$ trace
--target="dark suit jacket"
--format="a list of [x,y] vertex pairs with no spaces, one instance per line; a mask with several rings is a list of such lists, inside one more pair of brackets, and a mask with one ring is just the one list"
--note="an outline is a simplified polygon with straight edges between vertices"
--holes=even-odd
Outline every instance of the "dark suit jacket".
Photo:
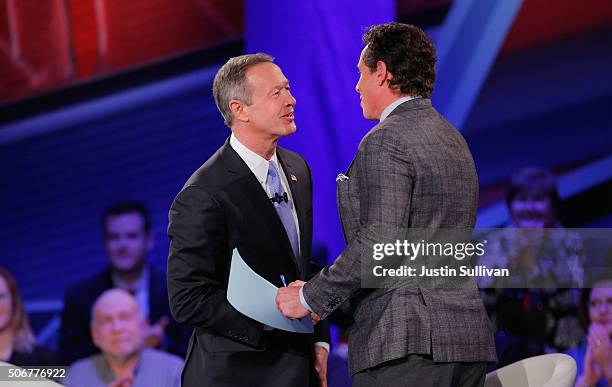
[[[226,298],[232,252],[235,247],[249,266],[268,281],[279,287],[283,286],[280,276],[284,275],[288,283],[295,280],[310,278],[312,270],[310,258],[312,235],[312,187],[310,171],[304,159],[296,153],[277,147],[277,156],[287,177],[297,212],[300,236],[300,256],[295,259],[285,229],[267,195],[249,168],[229,144],[229,139],[209,160],[192,175],[174,201],[170,210],[168,234],[171,240],[168,262],[168,288],[172,313],[178,322],[189,324],[195,328],[186,361],[183,383],[190,383],[184,379],[186,374],[204,376],[208,372],[205,365],[191,359],[194,352],[203,357],[212,352],[262,350],[262,324],[241,314],[230,305]],[[318,324],[313,335],[309,335],[311,341],[330,341],[326,324]],[[304,334],[293,334],[295,338],[303,338]],[[230,372],[247,372],[243,369]],[[290,179],[291,174],[298,180]]]
[[[90,332],[90,324],[91,308],[96,299],[105,291],[114,287],[110,268],[106,269],[92,277],[68,288],[65,293],[61,322],[59,345],[59,353],[62,364],[68,365],[77,360],[99,352],[93,343]],[[187,326],[181,326],[172,320],[168,304],[165,274],[150,266],[149,289],[149,317],[150,323],[155,323],[163,316],[170,317],[170,322],[165,331],[166,337],[162,348],[183,358],[186,352],[188,337]]]
[[372,262],[372,247],[374,243],[410,240],[410,230],[472,229],[475,225],[478,195],[478,183],[475,167],[465,140],[432,106],[429,99],[414,99],[400,105],[383,121],[374,127],[363,139],[353,162],[346,173],[349,178],[338,183],[338,205],[347,246],[332,266],[325,268],[304,286],[304,297],[315,312],[324,318],[346,301],[350,301],[354,321],[349,332],[349,366],[351,374],[409,354],[429,354],[437,362],[463,362],[494,361],[496,357],[491,327],[475,283],[471,278],[464,286],[446,289],[419,287],[361,289],[361,262]]

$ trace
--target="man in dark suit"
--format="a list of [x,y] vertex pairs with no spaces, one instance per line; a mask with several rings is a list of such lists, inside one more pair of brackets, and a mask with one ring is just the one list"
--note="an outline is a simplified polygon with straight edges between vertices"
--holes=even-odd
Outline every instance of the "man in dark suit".
[[371,27],[364,36],[365,47],[358,63],[360,76],[356,89],[360,96],[364,117],[380,121],[363,139],[353,162],[346,173],[338,179],[338,204],[347,246],[333,264],[322,271],[301,287],[281,288],[276,300],[280,310],[288,317],[295,318],[312,314],[314,319],[325,317],[349,300],[354,320],[349,333],[349,366],[355,386],[483,386],[486,362],[496,359],[491,327],[474,281],[470,278],[460,286],[407,286],[367,289],[361,288],[361,265],[372,261],[373,244],[398,240],[418,243],[410,238],[412,230],[435,233],[442,229],[471,230],[475,224],[478,195],[478,183],[474,164],[465,140],[432,106],[430,99],[435,77],[435,48],[424,32],[411,25],[392,23]]
[[324,385],[330,334],[324,324],[317,324],[314,334],[300,334],[273,329],[238,312],[227,300],[228,280],[233,249],[237,248],[245,262],[257,273],[276,286],[283,286],[282,275],[289,281],[310,278],[312,269],[309,259],[312,237],[312,185],[309,167],[300,155],[276,146],[279,139],[295,132],[294,110],[295,100],[291,94],[288,81],[269,55],[255,54],[232,58],[217,72],[213,87],[215,102],[232,134],[223,146],[191,176],[175,199],[170,210],[168,232],[171,242],[168,263],[168,288],[172,314],[179,322],[190,324],[194,328],[182,377],[183,386],[301,386]]
[[104,211],[102,223],[104,234],[105,251],[109,259],[110,267],[87,279],[68,288],[65,294],[60,331],[59,351],[62,364],[70,364],[77,360],[99,352],[92,340],[90,332],[90,311],[95,300],[105,291],[112,288],[121,288],[133,294],[150,325],[145,329],[145,343],[148,347],[162,349],[180,356],[185,356],[188,335],[185,327],[180,326],[170,318],[165,275],[147,263],[147,256],[153,245],[153,238],[148,210],[139,202],[119,202],[110,206]]

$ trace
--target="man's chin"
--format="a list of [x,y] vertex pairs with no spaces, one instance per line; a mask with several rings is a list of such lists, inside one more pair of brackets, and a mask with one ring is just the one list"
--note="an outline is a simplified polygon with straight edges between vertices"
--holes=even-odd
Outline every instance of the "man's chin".
[[122,274],[131,274],[137,271],[137,267],[138,265],[131,263],[127,264],[114,264],[113,267],[114,271],[115,271]]
[[295,123],[285,127],[282,135],[283,137],[292,135],[293,134],[297,131],[297,127],[296,127]]

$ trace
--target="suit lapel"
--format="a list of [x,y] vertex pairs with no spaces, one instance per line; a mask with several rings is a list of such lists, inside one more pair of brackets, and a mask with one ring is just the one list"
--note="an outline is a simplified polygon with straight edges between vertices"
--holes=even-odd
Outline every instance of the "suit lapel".
[[222,156],[226,165],[230,171],[236,175],[236,181],[244,192],[248,192],[252,193],[258,215],[263,217],[266,224],[270,226],[271,239],[279,242],[289,258],[291,259],[299,274],[300,269],[296,266],[292,250],[286,231],[268,196],[257,179],[246,164],[229,144],[229,138],[225,144],[222,152]]
[[359,190],[360,164],[359,156],[359,149],[350,164],[346,172],[348,179],[337,181],[337,203],[340,219],[345,241],[348,243],[352,238],[359,223],[359,209],[360,205]]
[[165,286],[159,286],[160,281],[165,281],[165,279],[156,272],[153,267],[149,266],[149,278],[148,282],[149,296],[149,314],[150,324],[155,324],[160,318],[169,312],[163,307],[164,304],[158,301],[163,298],[167,296],[163,290],[165,290]]

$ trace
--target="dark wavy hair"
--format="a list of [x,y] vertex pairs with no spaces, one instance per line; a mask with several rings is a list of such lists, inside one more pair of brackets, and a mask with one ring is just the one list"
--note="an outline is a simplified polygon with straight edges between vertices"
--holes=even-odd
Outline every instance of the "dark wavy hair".
[[144,229],[145,233],[150,233],[152,225],[150,215],[146,207],[142,203],[135,201],[122,201],[120,202],[116,202],[112,204],[104,210],[102,217],[102,228],[105,235],[107,230],[107,221],[109,217],[122,215],[130,213],[137,213],[142,217],[143,221]]
[[550,170],[539,167],[531,166],[520,169],[512,175],[510,185],[506,193],[506,206],[511,209],[511,204],[520,193],[545,196],[550,198],[554,210],[557,216],[560,214],[561,201],[557,186],[557,182],[555,176]]
[[364,63],[372,70],[376,69],[378,60],[384,62],[393,76],[389,83],[389,87],[399,89],[402,94],[416,95],[429,99],[434,88],[435,74],[436,52],[434,44],[424,31],[415,26],[396,22],[369,27],[363,36],[363,42],[367,47],[363,57]]

